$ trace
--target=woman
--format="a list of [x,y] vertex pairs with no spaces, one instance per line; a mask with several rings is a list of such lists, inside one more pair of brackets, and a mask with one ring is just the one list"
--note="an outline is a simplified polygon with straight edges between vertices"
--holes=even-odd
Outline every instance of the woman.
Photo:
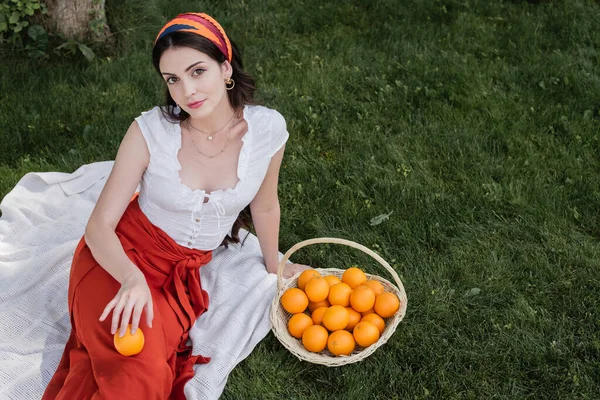
[[[211,260],[212,250],[230,242],[239,242],[238,231],[244,220],[240,213],[248,204],[268,272],[276,273],[278,266],[278,237],[280,213],[277,192],[278,175],[288,135],[284,119],[278,112],[255,104],[253,98],[254,82],[243,70],[239,52],[216,21],[206,14],[186,13],[178,16],[163,27],[157,36],[153,50],[153,64],[167,86],[167,105],[142,113],[130,126],[119,148],[112,171],[93,211],[73,259],[68,296],[72,331],[59,365],[44,394],[44,399],[125,398],[132,399],[184,399],[183,386],[193,375],[193,364],[210,362],[208,357],[193,356],[187,342],[189,329],[209,305],[209,294],[202,289],[199,268]],[[113,346],[113,334],[125,335],[129,325],[132,334],[141,326],[146,342],[141,353],[132,357],[121,356]],[[308,267],[289,263],[283,272],[286,278]],[[139,196],[133,193],[140,184]]]

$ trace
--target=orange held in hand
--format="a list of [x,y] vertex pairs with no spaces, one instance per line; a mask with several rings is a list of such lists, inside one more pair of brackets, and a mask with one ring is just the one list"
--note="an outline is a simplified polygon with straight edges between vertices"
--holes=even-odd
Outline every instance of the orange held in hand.
[[131,334],[131,324],[129,324],[126,331],[124,336],[122,337],[119,336],[119,330],[114,336],[114,345],[117,351],[121,354],[125,356],[132,356],[140,353],[144,346],[145,341],[144,336],[142,331],[139,327],[134,334]]

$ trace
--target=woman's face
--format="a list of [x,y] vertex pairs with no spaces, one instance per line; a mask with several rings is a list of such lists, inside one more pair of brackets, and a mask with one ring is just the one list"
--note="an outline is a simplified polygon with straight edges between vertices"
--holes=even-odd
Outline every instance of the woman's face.
[[[231,65],[226,61],[220,64],[203,52],[187,47],[168,48],[163,54],[159,63],[161,74],[167,85],[171,96],[176,103],[194,119],[201,119],[211,114],[214,109],[223,101],[228,101],[225,80],[232,75]],[[200,106],[193,106],[198,102],[202,102]]]

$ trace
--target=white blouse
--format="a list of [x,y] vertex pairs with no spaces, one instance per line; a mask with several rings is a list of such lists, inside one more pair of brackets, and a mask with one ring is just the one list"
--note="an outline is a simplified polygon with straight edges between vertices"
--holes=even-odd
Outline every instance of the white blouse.
[[181,166],[177,158],[178,151],[181,147],[181,131],[179,123],[172,123],[165,119],[158,106],[141,114],[136,120],[146,141],[150,154],[150,161],[140,183],[139,206],[151,223],[163,230],[180,245],[201,250],[212,250],[218,247],[231,229],[240,212],[251,202],[257,193],[265,177],[271,158],[285,143],[289,136],[283,116],[275,110],[260,106],[244,106],[243,116],[248,125],[247,131],[242,138],[243,143],[240,152],[237,171],[238,181],[234,187],[226,190],[217,190],[207,193],[201,189],[193,190],[182,183],[179,174]]

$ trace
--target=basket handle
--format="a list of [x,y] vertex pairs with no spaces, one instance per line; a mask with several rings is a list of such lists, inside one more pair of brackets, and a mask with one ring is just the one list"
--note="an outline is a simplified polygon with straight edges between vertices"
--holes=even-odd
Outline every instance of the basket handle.
[[324,238],[315,238],[306,240],[298,243],[291,247],[284,255],[280,262],[277,273],[277,286],[278,292],[281,292],[283,283],[282,282],[282,277],[284,266],[294,252],[306,246],[314,244],[339,244],[348,246],[360,250],[369,255],[377,261],[384,267],[387,269],[394,279],[398,287],[403,287],[399,277],[395,270],[380,256],[368,248],[362,245],[352,241],[344,239],[323,237]]

